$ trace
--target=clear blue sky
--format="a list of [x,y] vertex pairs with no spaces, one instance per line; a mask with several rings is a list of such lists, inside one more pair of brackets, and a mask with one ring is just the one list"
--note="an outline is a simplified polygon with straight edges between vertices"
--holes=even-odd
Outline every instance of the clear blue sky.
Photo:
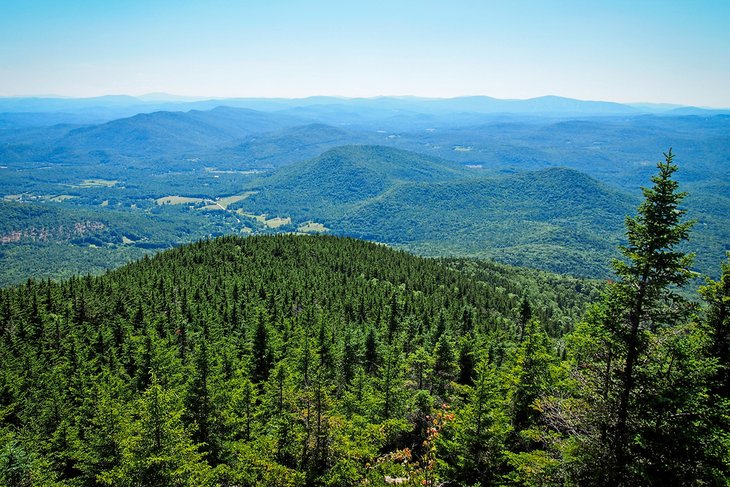
[[577,98],[633,102],[644,101],[730,107],[730,0],[604,0],[405,1],[356,0],[322,1],[247,0],[227,1],[145,0],[0,0],[0,96],[51,94],[78,96],[164,92],[185,95],[226,97],[335,95],[350,96],[406,95],[441,97],[482,94],[501,98],[526,98],[550,94]]

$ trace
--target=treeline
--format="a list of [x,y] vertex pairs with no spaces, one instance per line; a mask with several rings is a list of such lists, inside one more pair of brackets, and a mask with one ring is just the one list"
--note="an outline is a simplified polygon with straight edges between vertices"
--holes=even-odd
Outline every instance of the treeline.
[[0,291],[0,485],[152,486],[257,485],[496,485],[638,485],[727,484],[730,461],[727,306],[730,299],[730,265],[702,290],[703,307],[683,299],[674,290],[690,277],[688,256],[675,250],[690,230],[677,206],[682,197],[671,178],[675,167],[668,156],[636,217],[629,220],[625,263],[617,265],[618,278],[599,294],[594,283],[475,261],[425,259],[353,239],[283,235],[245,238],[225,237],[177,248],[97,277],[74,278],[65,282],[35,281]]

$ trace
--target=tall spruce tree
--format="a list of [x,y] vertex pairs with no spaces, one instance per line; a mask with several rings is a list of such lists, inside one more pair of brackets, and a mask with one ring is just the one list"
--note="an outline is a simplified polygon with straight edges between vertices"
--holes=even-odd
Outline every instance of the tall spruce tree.
[[[626,218],[627,244],[621,248],[625,260],[613,262],[619,280],[609,284],[603,300],[588,315],[569,342],[573,344],[572,359],[588,409],[578,428],[571,427],[571,434],[582,446],[577,451],[585,468],[578,475],[578,482],[584,484],[632,485],[651,482],[651,469],[669,471],[669,466],[656,466],[657,452],[649,451],[645,446],[665,418],[674,414],[667,409],[667,401],[672,402],[670,409],[681,416],[680,400],[666,396],[671,389],[671,379],[680,367],[678,362],[672,367],[673,361],[688,360],[685,356],[680,357],[670,344],[677,340],[661,332],[686,323],[691,306],[677,291],[694,275],[689,269],[694,255],[683,252],[679,247],[688,237],[693,222],[684,220],[685,210],[678,207],[687,193],[680,192],[673,176],[678,167],[673,163],[674,155],[670,149],[663,162],[657,164],[658,174],[652,178],[652,188],[642,188],[644,200],[639,207],[637,216]],[[574,420],[565,408],[553,407],[556,412],[545,422],[567,424]]]
[[621,279],[613,288],[626,304],[620,316],[616,317],[620,324],[618,330],[624,343],[626,352],[623,367],[623,382],[619,398],[613,446],[617,467],[614,471],[620,475],[628,459],[629,450],[628,445],[630,434],[629,416],[632,406],[632,396],[635,391],[635,369],[637,361],[646,351],[646,340],[643,334],[654,331],[658,326],[674,324],[677,317],[677,305],[683,300],[674,292],[675,287],[684,285],[692,275],[689,269],[694,255],[684,253],[676,247],[688,238],[693,221],[682,221],[686,211],[678,208],[686,193],[678,191],[678,183],[672,177],[677,168],[673,161],[674,155],[671,149],[665,155],[665,160],[657,164],[659,173],[652,178],[653,188],[642,188],[645,199],[639,207],[637,216],[626,219],[628,245],[620,248],[628,262],[616,261],[614,265],[617,274]]

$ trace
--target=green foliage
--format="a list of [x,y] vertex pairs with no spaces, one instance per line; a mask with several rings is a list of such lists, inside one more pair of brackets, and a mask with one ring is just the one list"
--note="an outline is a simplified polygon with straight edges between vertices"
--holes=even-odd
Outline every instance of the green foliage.
[[[241,485],[322,486],[388,485],[393,482],[469,485],[603,484],[610,475],[629,346],[631,294],[612,284],[581,322],[587,304],[598,296],[596,283],[474,260],[420,258],[379,245],[351,239],[281,235],[208,240],[173,249],[96,277],[73,278],[64,282],[36,281],[0,290],[0,477],[10,485]],[[706,317],[657,284],[657,296],[668,297],[669,309],[656,298],[641,322],[640,360],[634,368],[627,425],[631,435],[623,478],[640,483],[689,483],[694,479],[721,485],[729,475],[726,374],[726,265],[721,281],[708,283],[702,292],[708,303]]]
[[[475,261],[423,259],[379,245],[348,239],[291,235],[247,238],[227,237],[180,247],[96,277],[74,278],[65,282],[35,281],[0,291],[0,408],[3,438],[8,438],[4,475],[26,480],[30,474],[72,485],[336,485],[383,484],[385,476],[427,479],[450,476],[459,465],[465,479],[486,479],[478,472],[485,464],[503,471],[507,464],[500,453],[511,427],[501,398],[513,395],[509,380],[518,350],[515,345],[523,295],[558,338],[567,323],[578,317],[596,291],[594,283]],[[504,354],[501,364],[474,365],[501,346]],[[471,450],[479,453],[475,464],[468,460]]]
[[[493,258],[503,262],[592,277],[607,277],[621,237],[621,218],[639,201],[632,195],[653,169],[646,159],[658,144],[673,143],[687,159],[681,177],[692,195],[685,201],[690,217],[698,219],[694,245],[698,249],[697,270],[713,276],[728,246],[730,197],[725,179],[728,116],[598,117],[587,119],[499,117],[448,113],[392,116],[391,110],[374,114],[360,106],[345,110],[338,105],[306,109],[297,116],[220,107],[208,111],[158,112],[84,126],[59,125],[0,131],[0,229],[0,236],[39,227],[33,213],[54,208],[70,214],[71,225],[84,221],[106,221],[107,230],[44,245],[29,241],[0,245],[0,284],[20,283],[29,277],[68,278],[76,271],[99,273],[150,252],[214,235],[297,231],[299,225],[313,220],[337,234],[369,238],[427,255],[455,255]],[[213,199],[239,194],[252,189],[260,192],[224,211],[212,204],[214,211],[202,210],[207,203],[157,206],[154,200],[171,195]],[[294,222],[274,230],[261,221],[235,213],[235,208],[267,217],[292,217]],[[21,201],[31,214],[5,212],[6,198]],[[3,114],[12,117],[45,119],[49,114]],[[82,183],[100,178],[118,182],[109,186]],[[56,224],[42,230],[58,230]]]
[[[533,403],[539,414],[539,427],[526,430],[522,435],[535,441],[535,447],[524,453],[511,454],[510,461],[514,468],[511,478],[527,485],[546,483],[567,483],[581,485],[688,485],[696,483],[721,484],[727,481],[727,465],[717,452],[725,448],[726,426],[720,420],[723,408],[712,404],[712,379],[717,370],[717,358],[709,353],[712,334],[692,319],[693,304],[686,301],[677,293],[677,287],[686,283],[693,274],[687,269],[693,258],[678,247],[687,238],[692,222],[683,222],[684,211],[678,207],[684,196],[672,176],[676,168],[671,150],[659,164],[653,187],[644,190],[645,200],[639,207],[638,217],[626,219],[628,245],[622,248],[627,261],[614,264],[620,280],[607,288],[603,299],[597,303],[567,340],[570,374],[561,379],[558,387]],[[717,295],[715,290],[705,290],[707,296]],[[718,289],[712,283],[708,289]]]

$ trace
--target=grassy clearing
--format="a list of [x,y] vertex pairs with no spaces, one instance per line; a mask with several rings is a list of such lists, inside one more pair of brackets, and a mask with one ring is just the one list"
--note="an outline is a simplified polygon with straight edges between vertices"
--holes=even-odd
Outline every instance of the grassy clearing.
[[77,196],[69,195],[61,194],[63,195],[59,195],[52,197],[49,198],[49,201],[57,202],[61,202],[72,199],[77,198]]
[[272,228],[279,228],[279,227],[291,224],[291,217],[282,218],[276,217],[274,218],[265,220],[264,222],[267,227]]
[[239,215],[244,217],[253,219],[266,226],[270,228],[278,228],[287,225],[291,224],[291,217],[280,218],[282,217],[275,217],[267,220],[267,215],[264,214],[260,215],[251,214],[239,209],[235,212]]
[[322,233],[328,231],[329,229],[320,223],[310,221],[299,226],[297,231],[304,233]]
[[77,187],[83,188],[104,187],[111,187],[116,185],[120,181],[116,180],[94,179],[84,179]]
[[224,211],[227,209],[222,206],[218,204],[214,203],[211,203],[199,208],[202,211]]
[[157,205],[171,204],[172,205],[180,205],[184,204],[193,205],[203,203],[205,203],[205,206],[201,207],[200,210],[216,211],[227,210],[230,205],[243,200],[256,193],[255,191],[249,191],[242,194],[229,196],[216,199],[179,196],[175,195],[162,197],[155,200]]
[[244,200],[252,195],[258,193],[255,191],[249,191],[239,195],[234,195],[217,199],[217,203],[221,205],[225,209],[227,209],[229,205]]
[[240,209],[236,211],[237,214],[244,217],[253,219],[259,222],[260,223],[265,224],[266,219],[266,215],[257,215],[245,212],[244,210]]
[[178,196],[166,196],[155,200],[156,204],[159,205],[172,204],[170,205],[189,204],[196,204],[208,201],[203,198],[190,197]]

